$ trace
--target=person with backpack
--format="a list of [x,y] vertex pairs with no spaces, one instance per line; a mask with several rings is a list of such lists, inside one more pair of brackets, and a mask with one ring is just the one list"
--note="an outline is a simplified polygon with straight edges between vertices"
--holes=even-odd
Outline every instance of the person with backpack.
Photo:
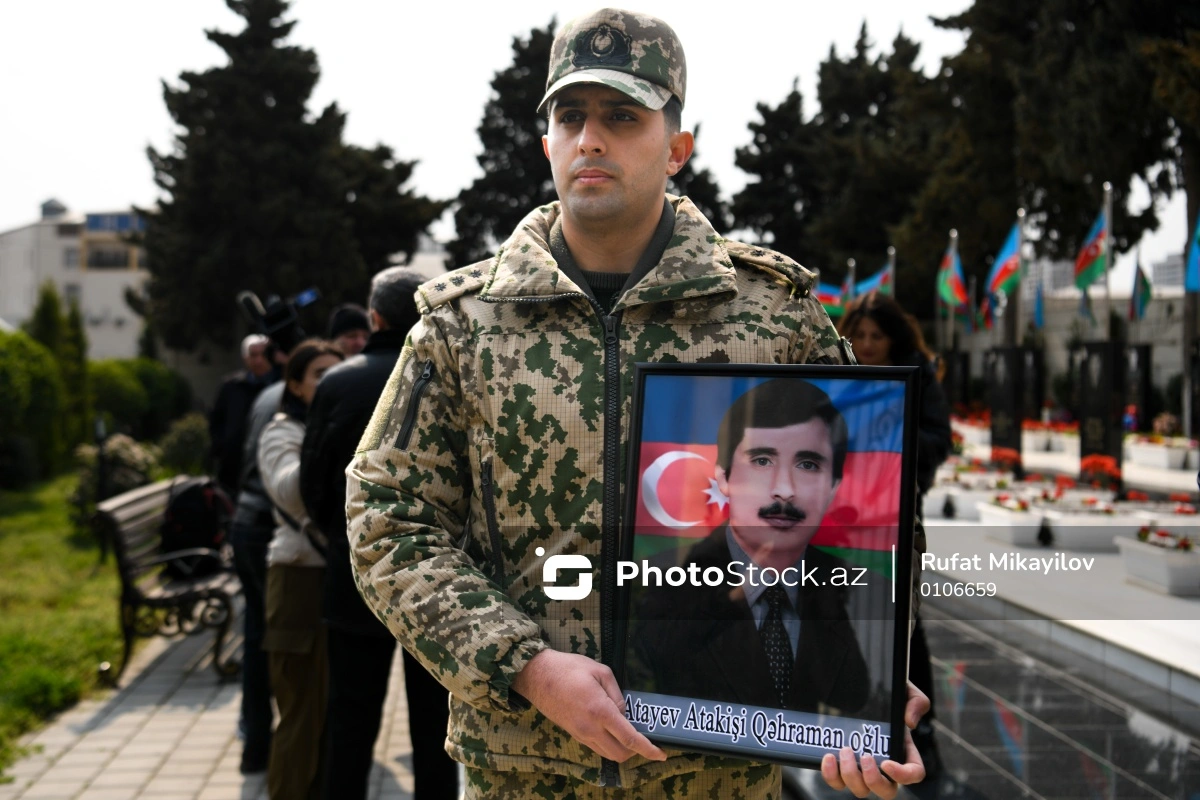
[[327,540],[308,518],[300,491],[300,466],[307,411],[323,373],[344,359],[341,350],[328,341],[310,340],[303,342],[289,355],[280,410],[263,430],[258,446],[258,464],[264,490],[273,507],[276,525],[268,551],[265,607],[266,629],[262,647],[268,654],[271,686],[280,717],[272,739],[267,774],[268,793],[271,798],[301,799],[320,796],[320,771],[327,686],[326,640],[321,608]]

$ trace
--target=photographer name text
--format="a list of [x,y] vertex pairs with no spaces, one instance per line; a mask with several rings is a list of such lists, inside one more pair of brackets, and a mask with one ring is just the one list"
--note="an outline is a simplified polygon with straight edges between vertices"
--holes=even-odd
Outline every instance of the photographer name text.
[[939,556],[929,552],[922,554],[922,568],[940,572],[955,571],[973,571],[977,572],[992,571],[1038,572],[1044,574],[1055,572],[1073,572],[1090,571],[1095,563],[1095,557],[1081,557],[1069,556],[1061,551],[1049,556],[1034,556],[1013,552],[988,554],[987,565],[985,569],[982,554],[964,555],[956,552],[948,556]]

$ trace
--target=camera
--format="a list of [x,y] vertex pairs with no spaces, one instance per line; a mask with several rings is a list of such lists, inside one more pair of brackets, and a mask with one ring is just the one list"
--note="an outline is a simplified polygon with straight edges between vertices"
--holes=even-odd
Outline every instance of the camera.
[[269,295],[265,305],[254,292],[245,289],[237,294],[237,301],[256,331],[267,336],[275,347],[287,354],[307,336],[299,321],[299,310],[312,304],[320,298],[320,292],[315,288],[311,287],[285,300],[276,295]]

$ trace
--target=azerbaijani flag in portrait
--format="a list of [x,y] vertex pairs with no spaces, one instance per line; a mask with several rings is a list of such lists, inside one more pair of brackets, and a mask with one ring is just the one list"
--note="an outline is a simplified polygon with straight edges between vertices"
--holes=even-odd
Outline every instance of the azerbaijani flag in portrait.
[[[646,378],[638,477],[633,556],[637,560],[702,539],[728,519],[728,498],[721,493],[715,478],[718,428],[726,411],[740,395],[767,378],[734,376],[651,375]],[[806,380],[824,391],[846,420],[849,436],[843,478],[811,544],[891,578],[892,547],[898,542],[905,387],[901,381],[841,378],[805,379],[783,377],[787,380]]]

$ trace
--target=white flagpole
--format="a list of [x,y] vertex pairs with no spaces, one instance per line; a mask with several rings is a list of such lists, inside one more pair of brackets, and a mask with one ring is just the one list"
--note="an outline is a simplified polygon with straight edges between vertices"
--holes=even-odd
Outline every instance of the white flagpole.
[[1104,243],[1105,256],[1104,285],[1106,295],[1106,309],[1105,324],[1103,328],[1107,342],[1112,340],[1111,321],[1111,288],[1109,284],[1109,273],[1115,253],[1112,237],[1112,184],[1106,181],[1103,185],[1104,195],[1104,210],[1105,220]]

